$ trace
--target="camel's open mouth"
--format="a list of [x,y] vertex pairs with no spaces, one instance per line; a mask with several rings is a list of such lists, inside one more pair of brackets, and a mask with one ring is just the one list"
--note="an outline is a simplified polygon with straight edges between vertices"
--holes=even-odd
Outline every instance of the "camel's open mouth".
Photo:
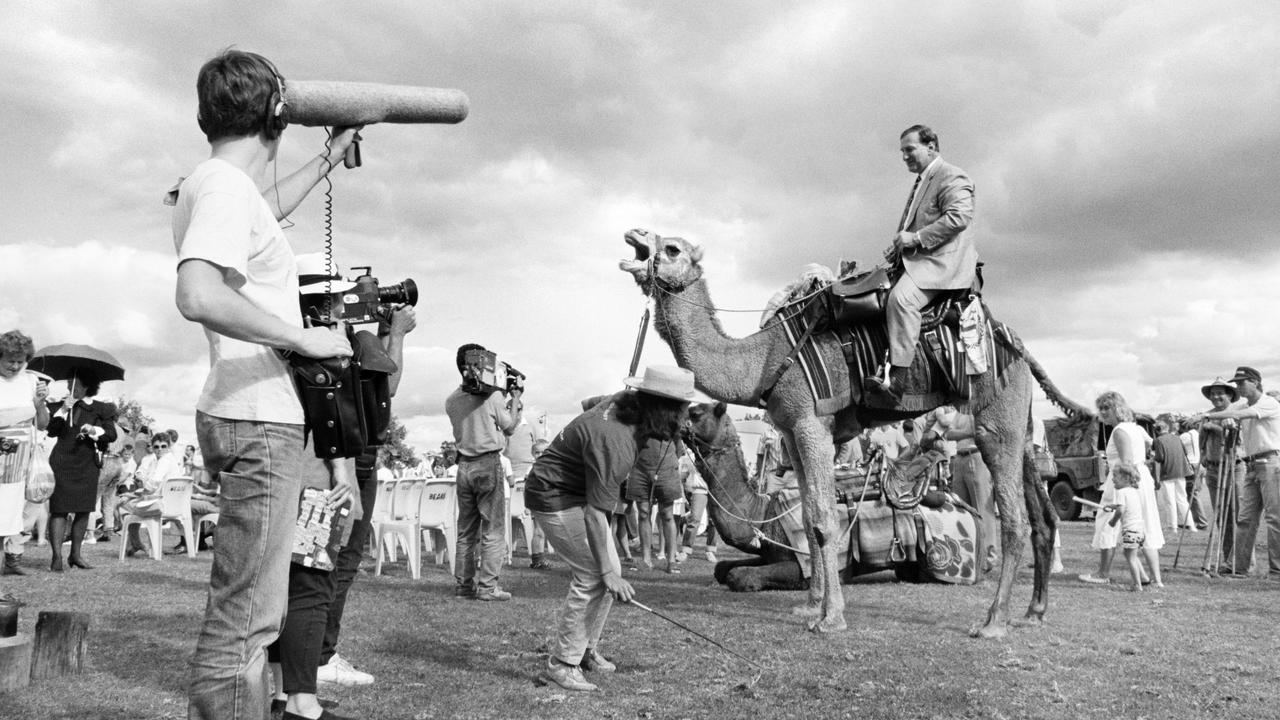
[[656,241],[656,236],[646,231],[637,229],[627,232],[624,237],[626,242],[633,247],[635,254],[634,259],[624,259],[619,262],[619,267],[624,270],[635,275],[638,281],[644,281],[648,273],[648,262],[654,251],[653,245]]

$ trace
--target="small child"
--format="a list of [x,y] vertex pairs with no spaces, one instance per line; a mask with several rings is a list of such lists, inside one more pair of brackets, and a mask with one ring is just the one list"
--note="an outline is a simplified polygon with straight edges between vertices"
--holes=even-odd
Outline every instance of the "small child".
[[[1114,471],[1111,478],[1115,488],[1114,503],[1106,507],[1114,513],[1109,525],[1121,524],[1121,546],[1133,580],[1132,591],[1141,592],[1143,574],[1139,558],[1139,552],[1143,547],[1145,537],[1140,495],[1137,489],[1139,474],[1136,466],[1130,463],[1121,463]],[[1158,573],[1160,569],[1156,568],[1152,571],[1157,574],[1155,587],[1162,587]]]

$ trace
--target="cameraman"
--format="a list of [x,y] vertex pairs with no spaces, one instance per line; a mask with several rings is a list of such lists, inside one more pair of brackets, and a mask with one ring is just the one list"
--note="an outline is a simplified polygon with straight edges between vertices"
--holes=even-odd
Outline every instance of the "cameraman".
[[[508,521],[504,492],[499,483],[505,482],[500,455],[522,418],[522,389],[515,384],[505,399],[503,389],[492,388],[484,394],[471,393],[461,384],[446,400],[445,409],[452,425],[457,451],[458,532],[455,562],[456,596],[487,601],[507,601],[512,596],[497,585],[499,571],[506,556],[505,525]],[[465,344],[457,349],[456,364],[460,375],[464,374],[466,353],[473,350],[486,351],[480,344]],[[477,574],[476,545],[480,548],[479,569]]]

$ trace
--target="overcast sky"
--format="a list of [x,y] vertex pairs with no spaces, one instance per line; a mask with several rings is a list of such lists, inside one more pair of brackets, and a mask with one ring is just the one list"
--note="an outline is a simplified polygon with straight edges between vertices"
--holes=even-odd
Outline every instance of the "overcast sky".
[[[442,401],[457,383],[453,350],[464,342],[480,342],[529,375],[527,400],[563,425],[584,397],[621,388],[644,300],[616,260],[630,255],[622,234],[634,226],[700,241],[713,296],[722,308],[759,309],[808,262],[877,261],[913,183],[897,152],[899,131],[916,122],[935,127],[945,159],[967,170],[977,186],[974,233],[986,270],[988,303],[997,317],[1011,323],[1066,393],[1087,403],[1105,388],[1119,390],[1140,410],[1194,410],[1204,405],[1198,387],[1247,363],[1280,387],[1280,259],[1277,167],[1280,145],[1280,2],[1103,1],[944,3],[937,6],[840,2],[179,3],[4,3],[0,8],[0,149],[7,161],[0,210],[0,329],[22,328],[40,345],[86,341],[114,353],[128,368],[127,381],[104,385],[103,396],[128,396],[192,441],[194,405],[209,363],[203,335],[174,309],[175,253],[163,193],[208,154],[195,122],[198,66],[229,44],[266,54],[287,78],[380,82],[461,89],[471,98],[470,116],[460,125],[378,125],[365,129],[364,168],[333,175],[334,247],[342,266],[370,265],[385,284],[412,277],[421,289],[418,330],[408,338],[405,377],[394,406],[419,450],[434,448],[449,434]],[[323,246],[323,194],[317,190],[295,214],[288,234],[298,253]],[[293,126],[285,134],[279,168],[284,175],[322,149],[323,130]],[[756,312],[722,315],[730,332],[748,334],[759,316]],[[672,362],[660,338],[650,335],[643,363]]]

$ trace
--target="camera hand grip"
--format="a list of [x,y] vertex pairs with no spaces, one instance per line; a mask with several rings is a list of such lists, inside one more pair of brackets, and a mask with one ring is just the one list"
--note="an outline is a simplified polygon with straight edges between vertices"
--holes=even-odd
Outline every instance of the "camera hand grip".
[[357,134],[355,139],[347,148],[344,155],[344,168],[353,169],[361,166],[362,162],[359,144],[359,135]]

